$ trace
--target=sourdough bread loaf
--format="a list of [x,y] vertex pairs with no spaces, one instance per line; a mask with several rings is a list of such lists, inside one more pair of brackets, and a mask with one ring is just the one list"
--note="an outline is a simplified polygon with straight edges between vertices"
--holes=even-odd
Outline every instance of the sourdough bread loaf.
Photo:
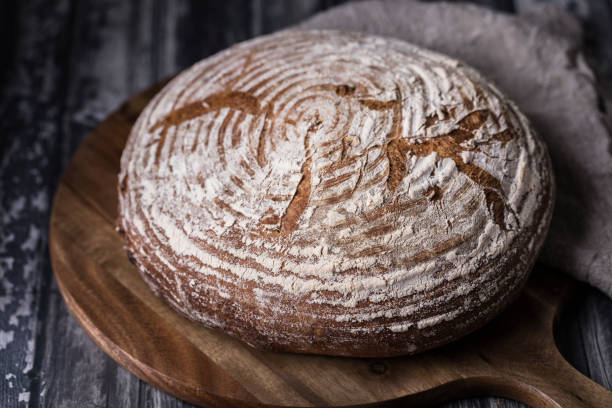
[[122,157],[119,178],[119,226],[129,256],[153,291],[181,313],[211,328],[217,328],[259,349],[367,357],[416,353],[454,340],[484,324],[516,297],[536,259],[551,219],[554,185],[548,151],[519,110],[477,72],[455,60],[394,39],[331,31],[286,31],[242,43],[198,63],[177,76],[148,104],[134,125]]

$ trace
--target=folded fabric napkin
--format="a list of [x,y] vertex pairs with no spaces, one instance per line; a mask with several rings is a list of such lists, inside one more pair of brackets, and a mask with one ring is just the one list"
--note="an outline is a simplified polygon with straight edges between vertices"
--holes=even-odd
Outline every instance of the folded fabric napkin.
[[452,3],[423,3],[390,0],[353,3],[324,12],[300,24],[297,28],[339,29],[395,37],[457,58],[481,71],[521,108],[547,143],[554,166],[557,186],[557,200],[548,238],[539,258],[540,262],[593,285],[612,298],[612,154],[611,139],[598,104],[595,77],[580,53],[581,28],[572,17],[558,8],[542,7],[517,15],[501,13],[473,5]]

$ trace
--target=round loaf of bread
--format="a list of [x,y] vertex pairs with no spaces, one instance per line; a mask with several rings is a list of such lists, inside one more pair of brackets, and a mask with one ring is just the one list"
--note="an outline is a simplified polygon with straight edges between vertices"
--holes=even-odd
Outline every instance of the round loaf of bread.
[[123,236],[129,256],[153,291],[178,311],[208,327],[219,329],[259,349],[367,357],[416,353],[452,341],[483,325],[516,297],[536,259],[551,218],[554,190],[552,171],[546,147],[517,108],[477,72],[455,60],[395,39],[331,31],[286,31],[242,43],[198,63],[175,77],[146,107],[134,125],[120,162],[118,229]]

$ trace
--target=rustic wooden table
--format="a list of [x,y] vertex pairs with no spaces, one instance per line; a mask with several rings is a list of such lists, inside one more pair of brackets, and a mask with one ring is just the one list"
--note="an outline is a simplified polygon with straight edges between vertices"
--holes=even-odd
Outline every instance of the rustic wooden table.
[[[331,0],[284,1],[280,0],[228,0],[211,2],[195,1],[149,0],[121,1],[120,0],[0,1],[0,358],[0,406],[99,407],[181,407],[189,405],[142,382],[106,356],[87,336],[68,312],[59,293],[50,267],[47,248],[48,219],[52,197],[62,170],[85,135],[112,110],[131,94],[235,42],[285,27],[317,12],[343,2]],[[574,366],[600,384],[612,389],[612,301],[596,290],[585,286],[582,294],[574,299],[558,324],[557,337],[560,349]],[[585,51],[609,96],[612,82],[612,3],[606,0],[553,0],[581,20],[585,29]],[[444,407],[517,407],[525,405],[491,396],[448,402]],[[480,4],[509,12],[531,7],[534,0],[478,0]],[[608,97],[601,102],[612,108]]]

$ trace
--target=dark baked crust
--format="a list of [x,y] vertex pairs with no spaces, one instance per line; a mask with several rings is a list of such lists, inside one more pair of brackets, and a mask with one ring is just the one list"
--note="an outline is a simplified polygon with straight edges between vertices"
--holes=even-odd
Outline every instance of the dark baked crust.
[[[195,131],[212,139],[235,120],[233,134],[256,140],[252,165],[244,173],[256,179],[258,170],[271,168],[265,136],[267,122],[283,113],[254,93],[236,88],[259,53],[286,47],[286,59],[302,44],[327,42],[340,48],[353,41],[366,48],[382,41],[399,52],[416,52],[414,58],[434,59],[439,57],[397,41],[333,32],[289,32],[247,43],[195,66],[168,85],[149,105],[136,124],[124,153],[118,187],[119,213],[118,225],[129,257],[153,291],[186,316],[238,338],[255,347],[268,350],[364,357],[377,357],[416,353],[452,341],[482,326],[518,295],[535,261],[550,222],[555,191],[548,151],[516,108],[467,66],[456,68],[472,80],[474,95],[461,95],[461,105],[433,116],[424,114],[425,137],[404,137],[406,109],[399,98],[367,98],[358,81],[346,85],[327,72],[320,73],[317,91],[349,100],[361,109],[390,121],[378,130],[385,154],[379,154],[387,165],[383,179],[372,176],[385,194],[381,202],[363,198],[354,215],[344,211],[335,225],[325,226],[326,218],[317,212],[346,207],[356,194],[335,201],[315,200],[319,191],[341,191],[342,175],[316,184],[312,181],[327,159],[316,156],[315,149],[324,150],[326,118],[320,113],[293,119],[288,113],[284,124],[303,131],[304,159],[295,166],[301,177],[285,184],[294,189],[294,195],[284,198],[284,214],[267,211],[241,225],[223,221],[211,226],[198,220],[192,201],[170,203],[192,193],[188,179],[186,191],[170,189],[153,202],[144,190],[166,183],[182,183],[186,172],[176,169],[171,146],[191,146],[191,122],[223,112],[237,112],[218,127]],[[225,89],[205,91],[203,99],[171,96],[195,85],[189,75],[217,67],[241,53],[248,56],[243,64],[228,68]],[[407,186],[412,171],[431,156],[453,168],[449,181],[438,182],[433,175],[430,187],[415,195]],[[240,218],[230,204],[221,198],[243,194],[245,179],[227,178],[234,184],[228,185],[218,176],[225,188],[205,197],[201,211]],[[418,214],[439,207],[449,224],[473,221],[467,232],[455,225],[428,234],[433,243],[410,240],[411,231],[438,221]],[[344,166],[351,162],[354,135],[341,128],[341,147],[329,155]],[[263,117],[264,125],[238,130],[236,118]],[[200,167],[210,172],[197,181],[206,192],[206,181],[217,176],[219,169],[204,162]],[[392,242],[413,243],[417,251],[379,240],[394,233],[401,238]],[[465,153],[487,155],[489,171],[478,161],[467,161]],[[479,259],[455,261],[448,253],[468,254],[479,251]],[[331,245],[315,253],[312,248],[322,238]],[[317,265],[324,269],[327,260],[335,265],[317,278]],[[347,237],[342,231],[350,228],[368,232]],[[439,234],[445,235],[444,245],[434,243]],[[483,150],[493,145],[498,158]],[[300,262],[316,265],[302,272]],[[497,173],[498,167],[510,167],[508,174]],[[434,134],[449,122],[449,131]],[[364,242],[369,250],[354,253]],[[385,277],[385,286],[376,280],[378,274]],[[343,268],[343,257],[354,263]],[[232,137],[226,146],[240,144]],[[198,227],[204,239],[191,232]],[[358,186],[364,175],[354,177]],[[339,249],[339,261],[331,253]],[[169,163],[170,170],[158,170]],[[357,296],[345,287],[354,287]],[[313,50],[311,58],[321,57]],[[162,105],[172,102],[170,110]]]

